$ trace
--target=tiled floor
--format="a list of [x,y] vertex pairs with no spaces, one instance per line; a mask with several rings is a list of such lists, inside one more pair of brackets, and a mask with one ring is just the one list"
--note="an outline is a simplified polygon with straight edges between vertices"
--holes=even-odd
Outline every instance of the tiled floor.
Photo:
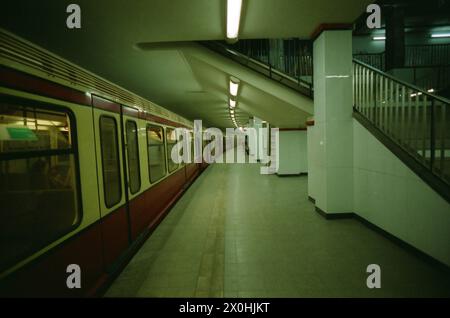
[[[307,176],[285,177],[260,175],[258,164],[216,164],[209,167],[197,180],[177,203],[106,293],[108,297],[381,297],[450,296],[450,277],[357,221],[352,219],[340,220],[326,220],[314,211],[314,205],[307,200]],[[366,284],[366,266],[373,263],[381,265],[381,289],[367,289]]]

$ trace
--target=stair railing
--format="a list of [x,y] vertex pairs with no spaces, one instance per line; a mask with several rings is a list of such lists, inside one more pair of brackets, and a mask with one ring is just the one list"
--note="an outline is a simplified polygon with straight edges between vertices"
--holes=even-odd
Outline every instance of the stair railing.
[[362,116],[434,174],[447,184],[450,184],[450,101],[395,78],[364,63],[353,59],[353,103],[355,112]]
[[[309,81],[302,78],[299,74],[287,74],[286,72],[275,67],[273,61],[281,56],[279,55],[273,56],[269,49],[264,47],[258,46],[251,48],[246,47],[244,40],[239,50],[237,50],[224,43],[217,41],[203,41],[198,42],[210,49],[228,57],[235,61],[252,69],[262,74],[311,98],[313,98],[313,92],[312,73]],[[304,59],[306,62],[311,64],[308,69],[312,71],[312,59],[308,60]],[[304,65],[303,69],[307,69]],[[276,65],[283,65],[280,63]]]

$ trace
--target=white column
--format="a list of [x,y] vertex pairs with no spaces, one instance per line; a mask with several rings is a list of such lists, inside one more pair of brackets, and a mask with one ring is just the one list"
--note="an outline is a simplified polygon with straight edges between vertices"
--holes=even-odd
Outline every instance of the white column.
[[352,34],[351,30],[330,30],[322,32],[314,42],[314,117],[315,121],[313,147],[316,147],[316,170],[313,176],[317,187],[315,193],[316,207],[329,214],[353,212],[353,140],[352,117]]

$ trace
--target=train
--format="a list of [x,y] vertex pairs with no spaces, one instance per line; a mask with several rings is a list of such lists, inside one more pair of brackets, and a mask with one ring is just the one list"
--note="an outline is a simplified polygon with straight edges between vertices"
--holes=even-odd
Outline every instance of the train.
[[[175,128],[182,127],[192,131],[192,122],[112,83],[70,62],[4,30],[0,30],[0,215],[0,297],[93,297],[101,295],[188,187],[208,166],[207,162],[179,164],[172,161],[170,152],[175,142],[172,136]],[[81,284],[72,289],[67,283],[69,266],[74,264],[80,269]]]

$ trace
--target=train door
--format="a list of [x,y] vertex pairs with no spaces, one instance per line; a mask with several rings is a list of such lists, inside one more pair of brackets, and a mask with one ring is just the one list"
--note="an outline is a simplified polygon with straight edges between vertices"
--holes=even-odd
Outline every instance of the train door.
[[129,218],[131,240],[136,239],[140,233],[142,233],[148,223],[148,216],[145,212],[146,204],[145,190],[150,187],[148,175],[148,167],[145,161],[140,159],[147,158],[146,151],[147,146],[146,137],[146,122],[138,117],[138,111],[122,105],[122,124],[123,128],[122,132],[124,148],[123,154],[124,162],[124,169],[126,177],[124,184],[126,189],[128,214]]
[[98,183],[99,207],[102,220],[101,224],[104,256],[107,271],[114,263],[125,251],[129,245],[129,225],[126,206],[126,199],[124,183],[124,177],[122,152],[121,123],[120,105],[95,97],[94,98],[94,107],[97,100],[101,100],[100,104],[102,108],[93,108],[94,117],[93,115],[95,134],[96,152]]

